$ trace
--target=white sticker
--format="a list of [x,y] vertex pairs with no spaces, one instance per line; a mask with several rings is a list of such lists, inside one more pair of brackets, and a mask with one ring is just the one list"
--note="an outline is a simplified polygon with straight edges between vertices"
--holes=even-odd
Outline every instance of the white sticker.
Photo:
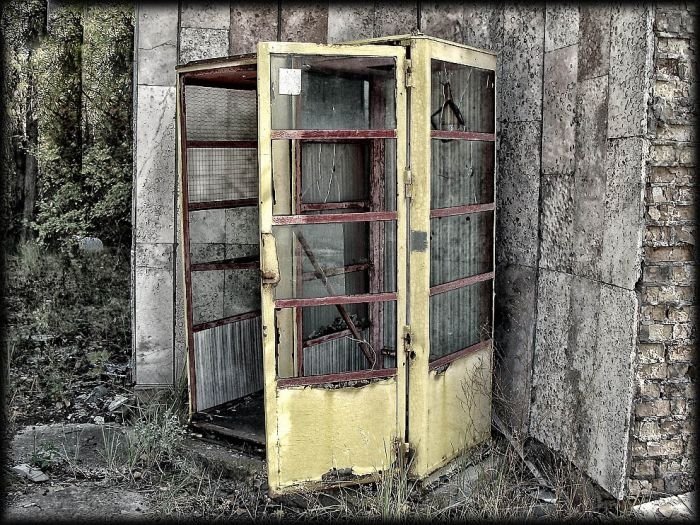
[[279,94],[284,95],[299,95],[301,92],[301,69],[295,69],[279,68]]

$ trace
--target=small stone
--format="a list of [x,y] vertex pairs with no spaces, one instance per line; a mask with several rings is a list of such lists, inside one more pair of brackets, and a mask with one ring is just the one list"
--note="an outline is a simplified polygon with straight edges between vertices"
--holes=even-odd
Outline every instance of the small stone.
[[140,471],[137,471],[133,472],[132,476],[134,480],[137,480],[142,478],[142,474]]
[[15,473],[21,477],[27,478],[33,482],[37,483],[44,482],[49,480],[49,476],[44,473],[39,469],[34,468],[27,464],[21,464],[13,467],[12,469]]
[[112,412],[124,405],[128,400],[128,398],[124,396],[120,395],[118,395],[111,401],[108,407],[108,412]]

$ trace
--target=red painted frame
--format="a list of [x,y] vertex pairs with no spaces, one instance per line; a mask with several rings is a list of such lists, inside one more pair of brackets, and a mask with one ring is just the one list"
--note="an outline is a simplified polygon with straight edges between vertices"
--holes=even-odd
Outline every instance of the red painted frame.
[[466,131],[431,130],[431,138],[438,139],[451,139],[475,141],[495,142],[496,138],[495,133],[486,133]]
[[384,368],[386,369],[367,370],[312,376],[292,378],[277,378],[277,386],[281,388],[299,386],[317,385],[326,383],[352,381],[369,379],[388,378],[396,375],[397,368]]

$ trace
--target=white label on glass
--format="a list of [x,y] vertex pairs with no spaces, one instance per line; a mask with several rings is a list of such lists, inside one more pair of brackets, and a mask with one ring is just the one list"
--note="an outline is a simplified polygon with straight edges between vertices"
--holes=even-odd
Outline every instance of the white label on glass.
[[279,68],[279,94],[284,95],[299,95],[301,92],[301,69],[297,69]]

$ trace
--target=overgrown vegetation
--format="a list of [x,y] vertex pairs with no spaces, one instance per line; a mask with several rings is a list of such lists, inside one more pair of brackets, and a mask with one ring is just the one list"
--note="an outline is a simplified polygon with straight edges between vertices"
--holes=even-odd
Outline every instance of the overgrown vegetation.
[[17,423],[47,422],[74,413],[76,421],[85,421],[93,414],[85,407],[76,407],[76,400],[99,384],[110,384],[117,389],[123,386],[125,378],[109,374],[108,365],[126,367],[130,354],[129,279],[129,259],[109,253],[51,252],[31,241],[19,247],[17,254],[8,256],[7,302],[8,306],[8,340],[10,355],[11,398],[9,402],[11,413]]
[[112,247],[129,247],[131,238],[132,108],[133,5],[116,2],[93,5],[77,2],[54,7],[47,18],[47,2],[13,0],[3,7],[4,54],[9,67],[4,76],[11,118],[6,125],[13,140],[3,144],[11,183],[4,197],[9,212],[8,225],[14,238],[21,229],[25,239],[36,233],[40,242],[57,248],[71,243],[76,236],[97,236]]

